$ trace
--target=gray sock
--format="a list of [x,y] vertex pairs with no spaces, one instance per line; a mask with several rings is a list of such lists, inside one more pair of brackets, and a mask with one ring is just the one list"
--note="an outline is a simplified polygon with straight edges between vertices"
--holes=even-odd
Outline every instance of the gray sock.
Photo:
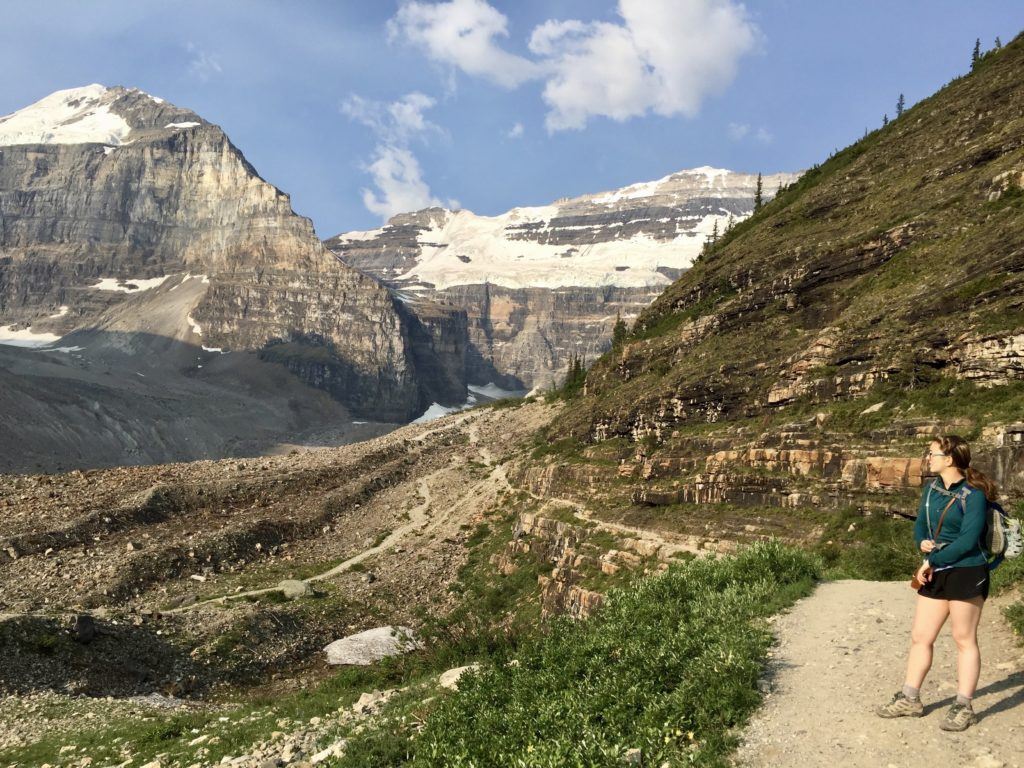
[[908,684],[904,684],[902,691],[905,697],[910,700],[915,701],[919,699],[919,688],[913,687]]
[[958,693],[956,699],[956,703],[960,705],[967,706],[971,706],[972,698]]

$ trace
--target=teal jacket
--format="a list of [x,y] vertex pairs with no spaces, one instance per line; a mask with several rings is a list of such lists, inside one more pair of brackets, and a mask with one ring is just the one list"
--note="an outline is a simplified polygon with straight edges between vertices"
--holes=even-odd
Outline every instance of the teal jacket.
[[[941,478],[927,482],[923,490],[915,526],[915,542],[919,553],[922,540],[932,539],[944,509],[954,494],[964,494],[964,503],[957,499],[946,514],[937,542],[943,545],[941,549],[934,550],[925,557],[934,568],[986,565],[988,560],[982,545],[986,523],[987,501],[983,492],[961,480],[946,489]],[[928,520],[930,514],[930,531]]]

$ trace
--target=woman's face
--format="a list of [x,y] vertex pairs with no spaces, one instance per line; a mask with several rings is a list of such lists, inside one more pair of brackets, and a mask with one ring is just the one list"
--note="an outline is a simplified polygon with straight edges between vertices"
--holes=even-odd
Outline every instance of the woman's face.
[[930,443],[927,455],[927,464],[929,472],[934,474],[938,474],[950,464],[951,458],[942,452],[941,444],[936,440]]

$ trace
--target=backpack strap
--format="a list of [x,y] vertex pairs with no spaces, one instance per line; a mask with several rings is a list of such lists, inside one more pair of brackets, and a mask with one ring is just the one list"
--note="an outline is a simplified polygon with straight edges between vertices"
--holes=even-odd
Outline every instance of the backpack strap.
[[940,517],[939,521],[933,540],[937,541],[940,534],[942,525],[946,514],[956,501],[956,497],[950,499],[950,500],[943,511]]

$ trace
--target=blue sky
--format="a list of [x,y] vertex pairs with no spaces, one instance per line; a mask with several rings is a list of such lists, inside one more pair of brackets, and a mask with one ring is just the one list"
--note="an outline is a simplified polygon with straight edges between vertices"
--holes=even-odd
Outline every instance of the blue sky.
[[806,168],[892,116],[901,91],[911,105],[967,70],[975,37],[988,49],[998,35],[1006,43],[1024,28],[1024,4],[1016,0],[861,0],[855,3],[814,0],[517,0],[335,0],[125,1],[117,0],[3,0],[0,11],[0,116],[16,110],[56,90],[93,83],[134,86],[193,110],[222,127],[264,177],[290,194],[296,211],[312,218],[320,236],[376,227],[390,212],[437,202],[488,214],[653,179],[684,168],[706,165],[765,173]]

